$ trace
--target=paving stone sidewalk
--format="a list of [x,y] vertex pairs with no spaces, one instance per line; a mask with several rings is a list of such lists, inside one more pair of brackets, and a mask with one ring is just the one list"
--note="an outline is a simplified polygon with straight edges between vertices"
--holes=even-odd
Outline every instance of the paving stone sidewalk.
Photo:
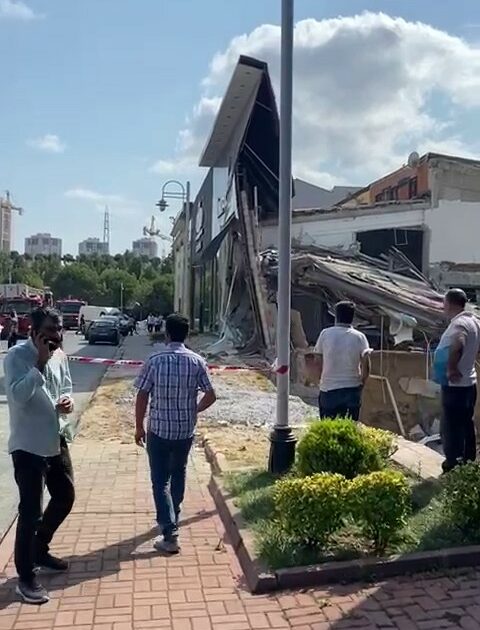
[[480,629],[480,585],[478,572],[396,579],[373,585],[337,586],[305,592],[293,592],[264,596],[253,596],[246,590],[238,564],[229,544],[206,486],[210,474],[202,453],[197,451],[192,459],[182,527],[182,555],[165,558],[151,549],[155,533],[145,454],[134,447],[110,443],[78,442],[73,450],[78,496],[74,511],[57,536],[54,551],[71,559],[70,571],[64,575],[44,578],[53,599],[42,607],[22,606],[15,598],[15,574],[11,559],[13,531],[0,546],[0,569],[7,565],[0,577],[0,630],[50,630],[54,628],[81,630],[245,630],[268,629],[327,630],[385,628],[404,630],[448,628]]

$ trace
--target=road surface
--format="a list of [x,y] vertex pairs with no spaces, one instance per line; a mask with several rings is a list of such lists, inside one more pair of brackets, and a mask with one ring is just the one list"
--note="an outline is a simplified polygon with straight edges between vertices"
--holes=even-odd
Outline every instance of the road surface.
[[[16,508],[17,498],[16,486],[13,480],[11,462],[7,452],[8,428],[8,409],[4,389],[4,373],[3,366],[5,353],[1,353],[0,358],[0,538],[10,525]],[[74,419],[78,418],[84,410],[98,385],[106,369],[104,366],[92,364],[83,364],[72,362],[70,366],[72,376],[75,401],[75,410]],[[64,334],[64,349],[67,354],[72,355],[111,358],[119,351],[117,347],[106,345],[89,346],[81,336],[69,331]],[[2,350],[6,350],[6,342],[2,342]]]

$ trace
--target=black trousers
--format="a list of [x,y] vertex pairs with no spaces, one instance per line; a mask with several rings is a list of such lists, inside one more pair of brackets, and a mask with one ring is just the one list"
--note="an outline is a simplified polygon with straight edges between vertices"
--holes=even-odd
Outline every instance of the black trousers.
[[476,434],[474,420],[474,414],[477,397],[477,386],[473,385],[468,387],[442,387],[442,407],[441,436],[445,459],[442,467],[446,472],[461,462],[474,461],[476,457]]
[[320,392],[319,397],[319,411],[321,419],[328,419],[344,418],[348,417],[355,421],[359,420],[361,405],[362,391],[362,387],[355,387],[351,388],[344,388],[333,390],[326,392]]
[[[68,447],[65,440],[61,437],[61,451],[59,455],[46,458],[23,451],[14,451],[12,455],[15,479],[18,486],[20,499],[19,505],[14,556],[17,573],[20,579],[28,581],[33,577],[36,563],[49,549],[49,545],[55,533],[72,509],[75,496],[72,464]],[[45,484],[49,492],[51,498],[43,513],[43,499]]]

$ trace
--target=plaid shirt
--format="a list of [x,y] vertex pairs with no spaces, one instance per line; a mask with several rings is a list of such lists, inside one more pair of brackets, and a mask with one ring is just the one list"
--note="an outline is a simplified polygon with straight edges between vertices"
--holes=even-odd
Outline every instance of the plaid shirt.
[[147,361],[135,382],[135,388],[150,393],[150,407],[147,430],[164,439],[175,440],[187,439],[193,436],[197,418],[197,397],[199,391],[206,392],[213,389],[207,370],[206,364],[202,357],[187,349],[183,344],[170,343],[165,350],[150,357]]

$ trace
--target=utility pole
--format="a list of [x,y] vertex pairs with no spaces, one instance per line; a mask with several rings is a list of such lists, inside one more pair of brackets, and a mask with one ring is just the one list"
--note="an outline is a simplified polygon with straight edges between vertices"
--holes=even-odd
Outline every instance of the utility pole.
[[108,206],[105,206],[104,216],[103,235],[103,243],[106,244],[107,254],[110,254],[110,214]]
[[277,393],[276,422],[270,437],[269,471],[280,474],[288,471],[294,462],[296,441],[289,424],[290,360],[291,279],[291,226],[292,148],[292,102],[293,78],[294,0],[282,0],[281,45],[280,123],[279,210],[279,234],[277,308]]
[[189,319],[191,328],[193,326],[192,318],[190,292],[192,284],[191,280],[192,276],[191,261],[191,248],[192,244],[191,233],[191,219],[190,196],[190,182],[187,180],[185,190],[185,233],[184,256],[183,303],[185,316]]
[[124,285],[122,281],[120,284],[120,310],[123,314],[124,298]]

